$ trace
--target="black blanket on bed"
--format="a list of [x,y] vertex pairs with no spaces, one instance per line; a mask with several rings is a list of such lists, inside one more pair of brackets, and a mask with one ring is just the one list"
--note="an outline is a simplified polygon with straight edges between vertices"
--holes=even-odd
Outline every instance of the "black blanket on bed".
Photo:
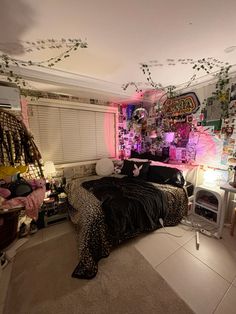
[[167,203],[165,197],[165,193],[151,184],[139,179],[126,177],[122,178],[109,177],[105,177],[98,180],[89,181],[82,183],[83,187],[94,194],[102,203],[102,208],[104,212],[106,225],[107,225],[110,237],[114,245],[125,239],[135,236],[135,235],[145,231],[154,230],[160,227],[159,218],[165,219],[167,212]]

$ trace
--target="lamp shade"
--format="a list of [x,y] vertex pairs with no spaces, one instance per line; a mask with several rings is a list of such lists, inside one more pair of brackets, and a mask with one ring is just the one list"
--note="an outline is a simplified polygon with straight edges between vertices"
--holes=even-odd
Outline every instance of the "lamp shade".
[[55,166],[53,162],[51,161],[46,161],[44,164],[44,170],[45,176],[51,175],[56,172]]
[[217,171],[213,169],[207,169],[204,174],[204,185],[209,186],[213,186],[217,185],[216,182],[218,177],[217,175]]

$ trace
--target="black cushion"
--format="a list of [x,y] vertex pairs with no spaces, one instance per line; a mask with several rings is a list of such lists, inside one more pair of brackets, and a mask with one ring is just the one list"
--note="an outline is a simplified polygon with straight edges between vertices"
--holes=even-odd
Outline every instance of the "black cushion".
[[193,194],[194,189],[194,185],[190,182],[186,181],[185,186],[187,193],[188,197],[192,196]]
[[157,183],[166,184],[170,184],[179,187],[183,187],[185,182],[182,172],[182,171],[176,168],[167,167],[163,166],[150,166],[149,169],[147,179],[148,181]]
[[16,197],[25,197],[30,194],[31,194],[33,190],[32,189],[31,185],[25,180],[23,178],[19,178],[15,181],[10,183],[8,187],[8,188],[11,192],[11,194],[9,197],[9,199]]
[[[130,177],[135,177],[146,180],[150,163],[151,162],[137,162],[129,160],[124,160],[124,163],[120,173],[126,175]],[[135,176],[135,171],[139,172],[139,176]],[[134,169],[136,169],[141,169],[138,171]]]

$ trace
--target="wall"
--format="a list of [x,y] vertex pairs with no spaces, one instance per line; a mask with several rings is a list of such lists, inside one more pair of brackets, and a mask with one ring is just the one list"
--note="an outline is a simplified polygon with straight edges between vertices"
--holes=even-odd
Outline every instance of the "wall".
[[[215,83],[210,82],[206,85],[200,85],[181,90],[181,94],[187,92],[195,92],[199,99],[201,106],[195,114],[174,118],[170,121],[166,121],[166,119],[155,111],[155,104],[147,106],[143,105],[148,110],[148,117],[146,122],[138,130],[132,120],[132,111],[139,106],[127,105],[121,105],[119,109],[120,114],[119,119],[119,158],[126,158],[130,156],[131,149],[138,151],[139,153],[150,152],[154,155],[162,155],[165,144],[165,131],[170,131],[173,126],[180,125],[180,129],[176,131],[175,126],[175,134],[174,145],[169,145],[169,155],[172,148],[181,147],[175,151],[184,152],[185,157],[181,160],[182,157],[176,159],[181,162],[195,162],[199,164],[209,163],[226,165],[228,161],[233,155],[236,150],[235,144],[236,134],[236,124],[235,113],[236,101],[230,101],[229,118],[221,118],[222,112],[220,103],[215,102],[206,106],[204,104],[204,100],[212,95],[215,90]],[[183,141],[183,134],[188,136],[187,145],[182,145]],[[230,86],[235,83],[235,79],[231,79]],[[172,124],[171,129],[167,122]],[[179,139],[175,136],[179,133]],[[182,128],[185,133],[181,133]],[[183,146],[186,150],[181,149]],[[190,142],[190,134],[192,137]]]

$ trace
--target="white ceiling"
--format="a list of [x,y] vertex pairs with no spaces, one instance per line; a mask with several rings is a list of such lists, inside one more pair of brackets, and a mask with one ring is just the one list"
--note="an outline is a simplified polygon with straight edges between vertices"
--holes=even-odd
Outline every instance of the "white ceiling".
[[[2,52],[9,52],[19,58],[38,60],[45,59],[52,54],[52,50],[28,55],[24,54],[22,41],[52,38],[56,39],[65,38],[80,38],[87,41],[88,48],[80,49],[65,60],[57,65],[57,70],[43,70],[42,79],[46,73],[51,73],[55,79],[44,78],[49,85],[41,88],[52,90],[54,85],[54,90],[71,93],[83,93],[86,89],[82,83],[83,79],[88,90],[91,82],[95,85],[90,91],[104,96],[107,90],[108,98],[114,99],[132,94],[136,91],[131,86],[125,93],[122,89],[121,85],[131,81],[142,82],[141,86],[146,86],[147,80],[140,68],[140,63],[147,63],[152,66],[156,63],[163,65],[151,67],[152,77],[155,82],[164,85],[177,85],[187,82],[193,73],[191,64],[182,64],[178,59],[198,59],[211,57],[232,64],[236,64],[236,50],[227,53],[223,50],[229,47],[236,46],[236,17],[236,0],[148,0],[144,1],[136,0],[21,0],[14,1],[1,0],[0,17],[0,48]],[[57,82],[58,77],[64,78],[63,82]],[[205,72],[199,72],[198,76],[204,76]]]

